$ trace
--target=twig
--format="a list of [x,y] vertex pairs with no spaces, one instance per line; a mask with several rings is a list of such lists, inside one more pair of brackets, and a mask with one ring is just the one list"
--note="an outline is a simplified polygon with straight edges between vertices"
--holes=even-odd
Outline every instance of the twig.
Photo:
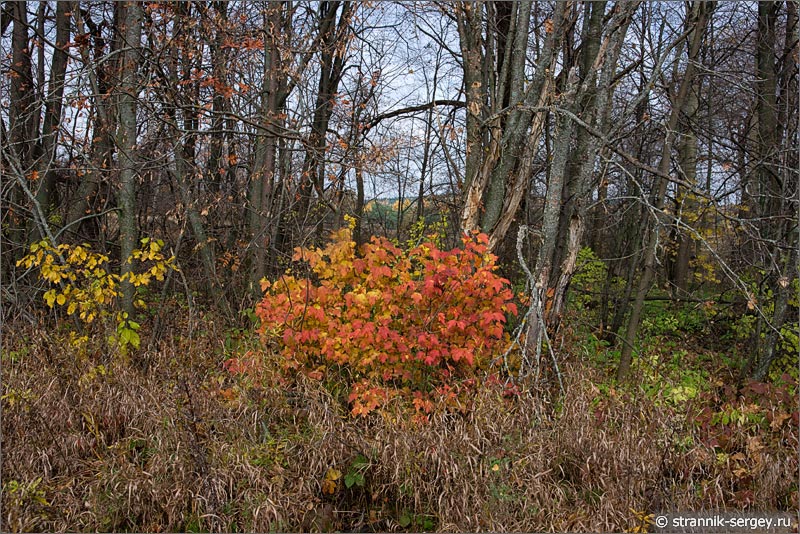
[[[565,392],[563,382],[555,353],[547,333],[540,307],[541,300],[535,283],[535,279],[526,262],[522,251],[524,240],[530,232],[542,238],[539,233],[530,229],[527,225],[520,225],[518,232],[516,248],[520,265],[527,277],[526,290],[531,292],[531,304],[514,332],[514,339],[505,352],[493,361],[493,365],[499,358],[503,360],[504,367],[508,372],[508,356],[515,346],[520,347],[523,353],[523,359],[519,373],[520,377],[524,376],[524,366],[527,361],[531,340],[526,337],[525,346],[520,343],[520,338],[525,326],[531,319],[531,315],[535,313],[535,320],[539,321],[543,337],[548,349],[548,353],[551,357],[561,394]],[[539,381],[541,366],[541,340],[536,340],[536,350],[535,367],[536,371],[535,382]]]

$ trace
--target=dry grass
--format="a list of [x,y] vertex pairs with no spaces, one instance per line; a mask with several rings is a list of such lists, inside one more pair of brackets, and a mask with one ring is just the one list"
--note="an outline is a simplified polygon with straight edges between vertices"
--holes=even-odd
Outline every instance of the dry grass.
[[[646,396],[617,392],[599,396],[593,369],[574,363],[565,367],[566,397],[556,406],[533,394],[509,399],[490,389],[476,394],[466,414],[441,413],[424,426],[414,426],[387,413],[356,421],[346,417],[346,408],[318,383],[293,384],[291,394],[277,380],[266,378],[260,387],[246,387],[222,373],[218,331],[191,338],[179,336],[178,327],[147,354],[151,365],[146,373],[89,350],[86,355],[69,345],[66,335],[48,335],[31,327],[5,327],[3,335],[2,499],[4,531],[297,531],[301,530],[398,531],[431,528],[441,531],[621,531],[635,526],[633,510],[650,512],[663,509],[790,509],[797,504],[796,436],[786,427],[754,446],[753,435],[743,431],[736,446],[743,457],[722,462],[712,449],[701,445],[697,429],[680,413]],[[323,479],[330,468],[352,474],[357,456],[366,458],[363,483],[346,488],[341,477],[332,495],[322,492]],[[736,501],[742,487],[753,489],[749,502]],[[736,467],[748,466],[746,477]],[[106,375],[95,366],[105,363]]]

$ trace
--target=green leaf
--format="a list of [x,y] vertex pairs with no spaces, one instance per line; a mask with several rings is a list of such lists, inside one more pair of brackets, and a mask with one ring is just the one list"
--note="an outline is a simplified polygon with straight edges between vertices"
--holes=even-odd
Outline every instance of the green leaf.
[[134,331],[130,330],[128,331],[131,332],[130,339],[130,343],[134,348],[138,349],[140,346],[140,338],[139,334]]
[[398,518],[398,522],[401,527],[405,528],[409,526],[411,524],[412,520],[410,515],[406,512],[405,512]]
[[126,345],[131,343],[131,334],[134,332],[126,328],[122,328],[119,333],[119,341],[120,345]]

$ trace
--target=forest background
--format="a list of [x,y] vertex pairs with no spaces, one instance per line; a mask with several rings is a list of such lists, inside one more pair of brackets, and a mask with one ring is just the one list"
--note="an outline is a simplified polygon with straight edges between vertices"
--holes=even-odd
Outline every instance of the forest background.
[[394,2],[293,0],[278,2],[3,1],[2,6],[0,307],[2,312],[2,522],[6,530],[201,531],[648,530],[657,512],[669,510],[789,511],[798,509],[798,220],[799,216],[798,2],[532,2]]

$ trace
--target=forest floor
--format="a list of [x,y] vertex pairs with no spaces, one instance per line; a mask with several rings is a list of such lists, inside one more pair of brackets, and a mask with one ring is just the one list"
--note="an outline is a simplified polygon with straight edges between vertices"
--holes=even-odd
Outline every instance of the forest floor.
[[192,315],[175,302],[160,309],[169,320],[154,337],[150,321],[142,321],[141,348],[126,359],[108,348],[103,335],[79,336],[68,321],[54,326],[52,319],[4,325],[2,336],[2,502],[4,531],[272,532],[303,531],[647,531],[656,512],[666,510],[790,511],[798,509],[797,381],[785,374],[769,383],[738,383],[710,331],[660,331],[652,323],[629,382],[619,385],[613,378],[614,352],[587,332],[566,329],[557,341],[564,391],[521,384],[515,390],[485,384],[459,409],[437,406],[426,423],[410,421],[389,406],[357,419],[350,415],[345,395],[324,382],[307,379],[286,380],[268,363],[256,372],[233,376],[222,364],[232,357],[261,352],[252,327],[230,326],[209,313]]

